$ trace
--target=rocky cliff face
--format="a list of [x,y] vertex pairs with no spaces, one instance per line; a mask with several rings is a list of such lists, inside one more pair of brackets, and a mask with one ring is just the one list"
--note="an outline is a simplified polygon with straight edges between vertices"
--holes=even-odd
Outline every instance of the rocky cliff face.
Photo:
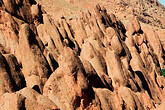
[[[106,8],[102,5],[95,5],[92,9],[80,12],[77,16],[69,19],[62,17],[57,20],[52,19],[41,6],[32,0],[0,0],[0,73],[0,109],[4,110],[9,109],[20,110],[24,109],[31,110],[72,110],[76,109],[107,110],[137,110],[147,110],[159,108],[159,106],[163,106],[165,91],[165,79],[162,75],[161,70],[165,65],[164,58],[165,40],[165,31],[161,28],[162,24],[159,24],[155,27],[150,24],[139,21],[139,14],[130,6],[120,7],[121,11],[116,12],[115,15],[106,10]],[[134,5],[133,1],[125,1],[125,3]],[[143,8],[143,3],[148,3],[143,1],[138,1]],[[162,6],[158,8],[164,9]]]

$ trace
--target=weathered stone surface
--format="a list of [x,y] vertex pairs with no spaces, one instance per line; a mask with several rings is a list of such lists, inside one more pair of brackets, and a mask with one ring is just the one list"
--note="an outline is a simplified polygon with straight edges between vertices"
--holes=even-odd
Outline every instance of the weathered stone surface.
[[121,60],[120,61],[119,56],[118,57],[113,50],[112,52],[109,48],[106,53],[107,64],[109,68],[108,75],[112,77],[113,85],[113,86],[117,87],[123,85],[127,85],[128,78],[126,76],[123,70]]
[[[87,89],[88,91],[88,85],[87,80],[84,75],[82,65],[79,61],[79,59],[74,55],[73,51],[69,48],[64,48],[63,54],[59,57],[59,68],[57,68],[55,72],[51,75],[49,79],[46,83],[44,87],[44,92],[43,94],[48,97],[62,109],[71,109],[80,107],[80,105],[79,105],[81,100],[87,101],[87,105],[88,103],[88,97],[90,98],[86,92]],[[62,94],[64,95],[59,95]],[[87,106],[86,104],[85,106]],[[73,62],[75,63],[72,63]],[[62,83],[59,83],[60,82]]]
[[117,54],[121,54],[121,53],[123,49],[123,48],[119,39],[118,36],[113,36],[112,39],[111,44],[112,48],[115,52]]
[[[26,98],[24,104],[25,102],[25,108],[31,110],[35,108],[36,109],[41,108],[39,109],[44,109],[57,110],[58,108],[51,100],[44,96],[40,94],[36,91],[30,88],[25,88],[17,92],[18,93],[25,97]],[[36,108],[37,107],[39,108]]]
[[139,32],[141,28],[140,23],[137,18],[138,17],[134,17],[133,21],[133,25],[135,29],[136,32]]
[[[72,0],[68,3],[64,1],[48,0],[41,3],[41,0],[36,0],[40,3],[37,3],[33,0],[0,0],[0,105],[0,109],[5,109],[50,110],[65,109],[74,110],[121,110],[125,109],[132,110],[144,110],[160,108],[163,104],[165,92],[165,79],[161,71],[164,67],[164,32],[163,26],[164,24],[162,19],[164,15],[163,8],[157,1],[127,0],[122,0],[108,1],[104,0],[100,1],[101,5],[97,4],[95,7],[92,2],[86,0],[80,1],[76,0]],[[52,3],[51,11],[47,10],[49,7],[49,3]],[[82,11],[76,14],[80,7]],[[156,12],[161,12],[161,16]],[[55,5],[60,8],[54,8]],[[147,9],[146,6],[151,8]]]
[[20,20],[17,18],[13,16],[12,16],[8,13],[4,11],[0,11],[2,12],[0,13],[2,17],[1,16],[1,21],[3,25],[0,27],[2,28],[1,33],[2,31],[1,35],[2,33],[1,39],[1,43],[5,48],[9,50],[8,52],[9,52],[16,55],[16,54],[18,50],[18,36],[19,26],[23,23],[25,22],[21,20]]
[[114,109],[122,110],[122,104],[121,106],[122,102],[121,99],[117,97],[117,94],[112,92],[107,89],[105,89],[95,88],[94,90],[96,94],[96,97],[98,97],[100,102],[100,106],[101,104],[100,108],[104,110],[109,110],[111,109],[116,110]]
[[107,77],[106,66],[104,63],[105,62],[103,62],[98,58],[102,57],[98,55],[100,54],[97,53],[97,49],[96,51],[91,44],[92,43],[87,42],[82,46],[82,50],[81,54],[84,59],[90,62],[93,67],[104,84],[105,86],[110,87],[111,87],[111,78],[109,78]]
[[15,1],[7,0],[3,0],[3,2],[5,6],[5,7],[9,12],[13,14],[16,13],[16,5]]
[[0,80],[0,89],[1,87],[0,92],[0,96],[7,92],[13,92],[14,89],[9,76],[7,68],[8,68],[7,63],[3,55],[0,53],[0,75],[1,79]]
[[121,22],[124,24],[124,25],[126,29],[127,33],[129,33],[131,35],[135,32],[135,28],[132,22],[127,20]]
[[45,26],[42,24],[41,24],[37,26],[37,32],[39,37],[45,46],[48,42],[47,37],[45,29]]
[[38,5],[32,5],[31,8],[31,12],[33,19],[37,18],[38,17],[40,13]]
[[[19,42],[20,53],[22,62],[23,69],[23,73],[25,77],[25,81],[26,79],[26,78],[32,75],[36,75],[39,76],[40,79],[42,84],[44,84],[47,80],[47,79],[51,73],[51,70],[49,65],[45,57],[39,48],[37,44],[37,42],[34,35],[29,28],[29,25],[27,24],[23,24],[21,27],[19,34],[20,37]],[[27,54],[28,52],[28,56]],[[30,69],[29,67],[30,65]]]
[[11,54],[5,54],[4,56],[7,62],[9,68],[8,69],[10,76],[10,78],[15,89],[16,90],[22,89],[22,88],[26,86],[26,84],[25,79],[21,70],[20,69],[19,65],[15,56]]
[[0,106],[1,104],[0,109],[3,110],[12,110],[10,109],[15,110],[20,110],[25,109],[25,105],[24,107],[25,101],[25,97],[20,94],[16,93],[5,93],[2,97],[1,95],[0,102]]
[[53,22],[53,21],[50,20],[48,16],[49,15],[44,14],[43,17],[44,24],[46,27],[47,34],[53,39],[54,44],[57,49],[59,53],[61,53],[63,49],[63,47],[60,35],[59,31],[58,31],[56,26]]
[[160,63],[160,65],[163,69],[164,65],[164,61],[162,57],[163,57],[162,46],[159,38],[155,31],[152,27],[149,27],[143,24],[142,27],[142,31],[143,29],[146,34],[146,38],[150,45],[154,51],[154,52],[157,56]]
[[135,108],[140,109],[142,109],[143,110],[144,108],[142,104],[136,95],[129,89],[125,87],[120,87],[118,91],[119,93],[119,94],[124,102],[126,109],[131,109],[135,110]]

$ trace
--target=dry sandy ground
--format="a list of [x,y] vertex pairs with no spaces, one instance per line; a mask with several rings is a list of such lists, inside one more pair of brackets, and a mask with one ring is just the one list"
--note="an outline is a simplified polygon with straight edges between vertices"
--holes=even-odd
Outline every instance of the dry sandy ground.
[[[117,4],[119,0],[87,0],[89,1],[85,0],[35,0],[40,4],[41,4],[46,11],[46,12],[52,16],[52,18],[56,20],[63,16],[65,16],[66,19],[75,18],[77,17],[77,13],[81,11],[87,10],[91,10],[95,4],[99,3],[99,4],[103,6],[107,9],[108,13],[113,12],[116,16],[121,18],[121,15],[126,15],[129,13],[125,13],[127,10],[124,5],[124,8]],[[161,5],[157,6],[154,4],[153,4],[146,2],[143,4],[143,8],[139,8],[141,7],[133,3],[136,1],[130,0],[129,6],[132,6],[134,9],[138,17],[143,18],[147,21],[149,20],[149,24],[153,26],[156,26],[160,28],[165,28],[165,12],[162,7]],[[71,1],[71,3],[69,2],[67,1]],[[140,10],[141,9],[143,10]],[[126,14],[123,14],[124,13]]]
[[62,16],[66,16],[64,17],[69,18],[69,16],[73,16],[72,17],[76,16],[76,12],[77,14],[80,10],[84,10],[86,9],[82,7],[68,2],[60,0],[35,0],[40,4],[41,4],[46,11],[47,13],[51,15],[53,19],[58,19]]

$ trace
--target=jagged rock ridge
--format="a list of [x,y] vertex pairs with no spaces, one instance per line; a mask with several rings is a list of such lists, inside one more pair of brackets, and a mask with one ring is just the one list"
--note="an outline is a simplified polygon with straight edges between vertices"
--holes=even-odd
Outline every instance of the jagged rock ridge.
[[161,68],[164,68],[164,52],[165,46],[161,39],[165,36],[163,29],[157,29],[147,24],[140,23],[135,13],[132,10],[129,19],[120,20],[112,13],[108,13],[104,6],[96,5],[92,11],[80,12],[78,18],[68,20],[63,17],[57,21],[52,19],[44,10],[41,6],[34,1],[24,0],[0,0],[1,5],[0,22],[0,76],[1,74],[0,88],[0,109],[22,109],[33,110],[44,109],[48,110],[61,109],[63,110],[68,109],[70,110],[75,109],[118,110],[129,109],[134,110],[138,109],[141,110],[158,108],[158,105],[164,101],[165,91],[164,93],[165,80],[161,72]]

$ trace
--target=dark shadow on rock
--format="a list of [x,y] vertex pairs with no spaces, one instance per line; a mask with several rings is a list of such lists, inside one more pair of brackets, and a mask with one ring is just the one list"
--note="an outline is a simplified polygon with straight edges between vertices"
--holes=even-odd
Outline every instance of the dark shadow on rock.
[[36,86],[33,86],[32,90],[33,89],[36,91],[41,94],[41,92],[38,85],[34,85]]
[[135,72],[136,74],[141,80],[143,88],[147,91],[151,99],[153,99],[152,95],[151,94],[151,90],[150,92],[149,86],[142,72],[141,71],[137,71]]

